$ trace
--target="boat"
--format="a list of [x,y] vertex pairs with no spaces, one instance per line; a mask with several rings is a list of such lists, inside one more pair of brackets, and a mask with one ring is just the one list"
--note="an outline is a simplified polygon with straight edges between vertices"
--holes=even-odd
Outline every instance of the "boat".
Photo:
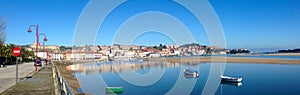
[[184,74],[184,76],[187,80],[188,79],[198,78],[199,76],[192,75],[188,74]]
[[185,76],[188,76],[199,77],[199,75],[198,71],[191,69],[184,69]]
[[222,82],[241,82],[242,80],[242,78],[237,78],[226,76],[221,75],[220,77]]

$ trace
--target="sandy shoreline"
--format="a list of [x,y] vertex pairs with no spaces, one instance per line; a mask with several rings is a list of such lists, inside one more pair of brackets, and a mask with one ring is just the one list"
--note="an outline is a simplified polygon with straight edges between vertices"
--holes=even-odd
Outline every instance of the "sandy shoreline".
[[267,58],[252,58],[234,57],[193,57],[191,58],[147,58],[144,60],[157,61],[163,61],[172,62],[189,63],[207,63],[214,62],[218,63],[218,62],[235,63],[255,63],[272,64],[300,64],[300,60],[287,59],[283,59]]
[[59,69],[60,72],[63,76],[65,80],[66,80],[72,91],[75,95],[87,95],[83,93],[76,91],[80,88],[80,84],[76,77],[74,76],[72,71],[70,71],[66,70],[66,66],[74,64],[71,62],[65,62],[61,61],[63,62],[54,62],[55,66]]

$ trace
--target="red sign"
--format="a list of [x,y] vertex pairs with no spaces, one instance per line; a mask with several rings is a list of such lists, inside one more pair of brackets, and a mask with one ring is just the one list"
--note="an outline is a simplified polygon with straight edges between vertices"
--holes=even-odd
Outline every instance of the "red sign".
[[21,51],[19,47],[14,47],[12,52],[15,57],[18,57],[20,55]]

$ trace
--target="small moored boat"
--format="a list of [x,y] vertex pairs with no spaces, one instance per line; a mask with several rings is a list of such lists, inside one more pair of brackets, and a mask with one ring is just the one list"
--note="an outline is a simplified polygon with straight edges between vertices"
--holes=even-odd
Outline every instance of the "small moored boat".
[[237,78],[225,76],[221,75],[221,77],[220,75],[221,81],[226,82],[241,82],[242,80],[242,78]]
[[187,75],[191,76],[192,75],[194,77],[199,77],[199,75],[198,71],[191,69],[185,69],[184,71],[185,75]]

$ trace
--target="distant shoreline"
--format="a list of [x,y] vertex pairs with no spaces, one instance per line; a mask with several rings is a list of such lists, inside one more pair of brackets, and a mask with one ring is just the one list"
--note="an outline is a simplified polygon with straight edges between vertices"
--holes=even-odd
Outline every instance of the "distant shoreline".
[[270,54],[263,54],[263,56],[300,56],[300,53],[272,53]]
[[[187,63],[209,63],[214,62],[218,63],[218,62],[237,63],[250,63],[273,64],[300,64],[300,60],[298,59],[294,59],[276,58],[258,58],[242,57],[245,56],[249,56],[247,55],[242,55],[240,56],[201,56],[183,57],[168,57],[150,58],[141,58],[145,61],[164,61],[168,62]],[[76,64],[86,63],[93,62],[101,62],[109,60],[107,59],[100,59],[102,60],[97,59],[97,60],[72,60],[57,61],[60,62],[70,62]],[[259,56],[299,56],[300,58],[300,53],[281,53],[279,54],[264,54]]]
[[143,60],[148,61],[161,61],[172,62],[189,63],[207,63],[214,62],[218,63],[218,62],[235,63],[254,63],[271,64],[300,64],[300,60],[288,59],[269,58],[252,58],[234,57],[225,57],[215,56],[211,57],[209,56],[203,57],[202,55],[202,57],[184,58],[146,58]]

